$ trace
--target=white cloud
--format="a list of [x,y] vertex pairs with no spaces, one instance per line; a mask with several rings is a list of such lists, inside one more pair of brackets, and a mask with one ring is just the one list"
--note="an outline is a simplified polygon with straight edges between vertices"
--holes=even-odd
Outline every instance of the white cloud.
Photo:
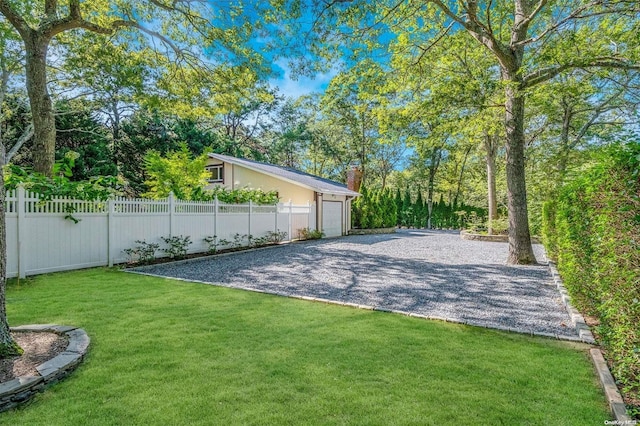
[[278,61],[275,65],[283,70],[282,76],[268,80],[270,85],[279,89],[279,93],[287,97],[295,98],[315,92],[323,92],[326,88],[331,80],[339,71],[338,66],[335,66],[327,72],[318,74],[312,78],[307,76],[300,76],[296,79],[291,78],[291,69],[285,61]]

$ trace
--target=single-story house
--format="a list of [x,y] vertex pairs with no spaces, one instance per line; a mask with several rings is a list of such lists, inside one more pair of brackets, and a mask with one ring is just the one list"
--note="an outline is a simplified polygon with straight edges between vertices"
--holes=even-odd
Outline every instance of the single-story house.
[[328,237],[346,235],[351,227],[351,201],[360,194],[343,184],[296,170],[271,164],[219,154],[211,153],[205,169],[210,173],[209,182],[210,186],[219,185],[229,189],[249,188],[267,191],[277,191],[280,201],[286,203],[290,202],[295,205],[310,204],[316,204],[316,220],[315,229],[321,231]]

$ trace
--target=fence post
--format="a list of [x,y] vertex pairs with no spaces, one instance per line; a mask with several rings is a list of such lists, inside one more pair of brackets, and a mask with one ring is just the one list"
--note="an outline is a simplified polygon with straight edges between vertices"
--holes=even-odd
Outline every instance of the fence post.
[[289,203],[288,223],[288,229],[290,241],[293,239],[292,236],[292,201],[290,198]]
[[219,203],[217,195],[216,194],[214,201],[214,214],[213,235],[214,237],[216,244],[218,240],[217,231],[217,223],[218,215]]
[[18,274],[19,278],[26,278],[26,258],[27,260],[26,251],[26,233],[28,228],[26,222],[25,190],[22,185],[18,185],[17,190],[17,232],[18,240],[17,238],[18,262]]
[[307,220],[308,228],[311,229],[311,210],[312,206],[309,200],[307,200]]
[[279,203],[276,202],[275,205],[275,219],[274,232],[279,232],[278,227],[278,209]]
[[170,192],[168,199],[169,217],[169,237],[172,237],[175,229],[175,200],[173,192]]
[[109,198],[107,202],[107,223],[108,231],[107,242],[107,246],[108,266],[111,267],[113,266],[114,262],[112,251],[115,238],[115,227],[113,223],[114,219],[113,217],[115,212],[115,201],[113,198]]
[[252,216],[253,204],[252,200],[249,200],[249,206],[248,225],[248,232],[247,234],[249,243],[251,240],[251,222]]

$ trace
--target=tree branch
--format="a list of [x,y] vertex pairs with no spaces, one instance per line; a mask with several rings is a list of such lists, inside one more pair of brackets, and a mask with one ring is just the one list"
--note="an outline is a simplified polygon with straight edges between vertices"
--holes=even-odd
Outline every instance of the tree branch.
[[551,79],[568,69],[581,68],[592,68],[640,70],[640,64],[630,63],[622,59],[607,57],[602,58],[597,58],[583,62],[579,61],[573,62],[566,64],[545,68],[529,74],[523,78],[523,88],[531,87]]
[[0,13],[5,16],[14,28],[19,32],[23,39],[27,37],[30,32],[33,31],[26,21],[17,13],[13,9],[7,0],[0,0]]
[[526,28],[543,8],[547,3],[548,0],[539,0],[538,4],[537,4],[532,12],[521,21],[519,22],[517,26],[516,31],[522,28]]
[[503,68],[511,68],[512,59],[504,46],[495,38],[494,34],[490,32],[486,26],[478,20],[476,13],[476,8],[467,8],[468,21],[466,21],[456,14],[441,0],[429,0],[434,4],[447,16],[455,22],[459,24],[463,27],[479,42],[493,52]]
[[[524,40],[514,43],[513,47],[519,47],[536,42],[548,35],[550,33],[556,30],[569,21],[578,17],[579,17],[582,12],[600,3],[600,0],[595,0],[578,8],[569,14],[569,15],[543,30],[538,36],[528,38]],[[544,5],[542,2],[546,2],[546,0],[540,0],[540,2],[536,8],[523,22],[527,20],[531,21]]]
[[423,48],[419,46],[417,46],[422,52],[418,58],[414,63],[414,65],[418,65],[419,64],[426,53],[437,44],[438,44],[441,39],[444,38],[449,31],[453,26],[456,23],[452,22],[451,24],[447,26],[441,34],[431,43],[425,48]]
[[29,124],[23,133],[7,154],[5,156],[5,160],[3,164],[9,163],[23,145],[32,137],[34,133],[33,124]]

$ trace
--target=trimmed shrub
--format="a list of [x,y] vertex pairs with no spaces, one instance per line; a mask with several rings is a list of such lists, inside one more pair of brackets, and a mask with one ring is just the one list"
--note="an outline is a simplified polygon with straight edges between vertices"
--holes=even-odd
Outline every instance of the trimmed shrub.
[[640,143],[635,142],[604,150],[597,155],[593,165],[562,187],[555,201],[545,204],[543,239],[550,253],[557,254],[558,269],[577,307],[583,311],[598,318],[600,323],[596,331],[609,359],[613,364],[613,373],[625,393],[638,398],[640,391]]

